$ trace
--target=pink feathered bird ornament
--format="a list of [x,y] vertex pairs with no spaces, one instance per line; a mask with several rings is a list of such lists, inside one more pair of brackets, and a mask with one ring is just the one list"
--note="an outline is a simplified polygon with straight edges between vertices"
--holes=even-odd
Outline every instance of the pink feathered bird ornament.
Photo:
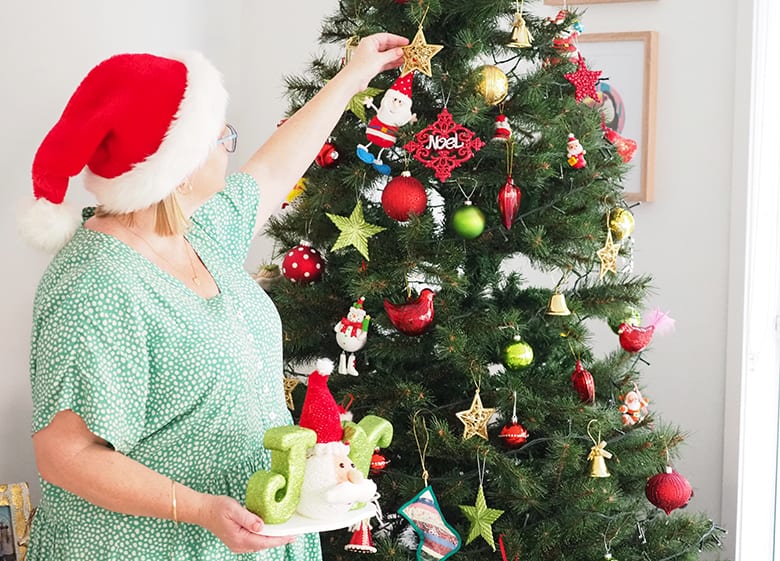
[[668,314],[655,309],[646,317],[642,326],[634,326],[628,323],[621,323],[618,329],[619,341],[622,348],[628,352],[635,353],[642,351],[649,345],[655,333],[662,335],[670,332],[674,330],[675,322]]

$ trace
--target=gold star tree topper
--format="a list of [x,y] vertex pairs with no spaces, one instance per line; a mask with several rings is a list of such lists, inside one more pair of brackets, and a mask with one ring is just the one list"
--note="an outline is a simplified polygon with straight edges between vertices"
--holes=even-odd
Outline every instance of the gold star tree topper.
[[492,525],[505,511],[487,507],[482,485],[480,485],[474,506],[464,505],[458,505],[471,524],[466,542],[468,544],[480,536],[490,545],[493,551],[496,551],[492,529]]
[[405,75],[416,70],[418,70],[430,77],[432,75],[430,59],[443,49],[443,45],[427,44],[422,27],[420,27],[417,32],[413,40],[409,45],[402,47],[404,55],[404,64],[402,68],[401,75]]
[[479,394],[479,390],[476,390],[470,409],[456,413],[456,415],[465,426],[463,440],[466,440],[475,435],[479,436],[488,441],[487,424],[495,412],[495,408],[484,408]]
[[329,219],[334,223],[341,233],[331,249],[333,251],[349,246],[353,246],[363,255],[366,260],[369,260],[368,247],[368,239],[374,235],[385,230],[385,228],[367,223],[364,218],[362,206],[362,202],[359,200],[349,218],[329,213],[326,213]]

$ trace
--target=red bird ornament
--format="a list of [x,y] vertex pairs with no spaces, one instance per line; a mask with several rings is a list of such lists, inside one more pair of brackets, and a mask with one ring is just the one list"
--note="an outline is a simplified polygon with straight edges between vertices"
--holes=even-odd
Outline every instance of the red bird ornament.
[[422,290],[418,298],[405,304],[395,304],[386,299],[384,301],[384,307],[391,322],[401,333],[412,336],[420,335],[426,331],[433,322],[434,314],[433,300],[436,293],[427,288]]
[[650,343],[655,333],[663,335],[674,329],[675,321],[667,314],[655,308],[644,321],[645,326],[634,326],[628,323],[621,323],[618,330],[620,346],[629,353],[635,353],[644,350]]

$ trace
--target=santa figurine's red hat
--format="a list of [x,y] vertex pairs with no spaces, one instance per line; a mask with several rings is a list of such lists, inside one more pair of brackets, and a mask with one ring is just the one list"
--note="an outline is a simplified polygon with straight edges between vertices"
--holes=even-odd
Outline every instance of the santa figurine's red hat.
[[336,442],[340,443],[343,437],[343,430],[341,422],[339,407],[329,389],[327,383],[328,378],[333,370],[333,362],[328,359],[319,359],[316,364],[316,370],[312,372],[308,378],[308,384],[300,418],[299,425],[314,431],[317,436],[317,444],[326,444]]
[[397,78],[389,89],[394,90],[407,97],[411,99],[412,97],[412,92],[413,80],[414,72],[410,72]]
[[145,208],[164,199],[206,161],[224,127],[227,97],[219,72],[199,53],[190,52],[169,58],[146,54],[120,54],[105,60],[89,72],[71,97],[61,116],[40,145],[33,161],[32,174],[34,201],[19,217],[20,232],[32,245],[48,251],[56,251],[71,238],[79,223],[78,213],[66,209],[63,203],[70,178],[76,176],[86,167],[85,186],[94,194],[102,208],[112,213],[127,213]]

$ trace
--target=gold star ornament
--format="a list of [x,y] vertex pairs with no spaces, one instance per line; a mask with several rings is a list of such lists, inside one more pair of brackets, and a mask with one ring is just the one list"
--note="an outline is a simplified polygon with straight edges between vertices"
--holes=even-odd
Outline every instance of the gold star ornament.
[[614,244],[610,230],[607,230],[607,238],[604,247],[598,250],[596,253],[600,261],[599,279],[601,280],[607,272],[612,272],[613,274],[617,274],[617,259],[620,247],[620,244]]
[[443,49],[443,45],[427,44],[422,27],[420,27],[417,32],[413,40],[409,45],[402,47],[404,55],[404,64],[402,68],[401,75],[405,75],[416,70],[418,70],[430,77],[432,75],[430,59]]
[[476,390],[470,409],[456,413],[456,415],[465,427],[463,441],[477,435],[488,441],[487,424],[495,412],[495,408],[484,408],[479,394],[479,390]]
[[292,411],[294,411],[295,407],[292,394],[293,391],[297,386],[300,382],[298,379],[290,377],[285,377],[283,381],[284,386],[284,390],[287,408]]
[[364,217],[362,208],[362,204],[359,200],[354,209],[348,218],[342,216],[326,213],[329,219],[334,223],[341,233],[331,249],[333,251],[346,247],[351,246],[355,247],[367,261],[369,260],[368,247],[368,239],[374,235],[385,230],[386,228],[366,223]]

